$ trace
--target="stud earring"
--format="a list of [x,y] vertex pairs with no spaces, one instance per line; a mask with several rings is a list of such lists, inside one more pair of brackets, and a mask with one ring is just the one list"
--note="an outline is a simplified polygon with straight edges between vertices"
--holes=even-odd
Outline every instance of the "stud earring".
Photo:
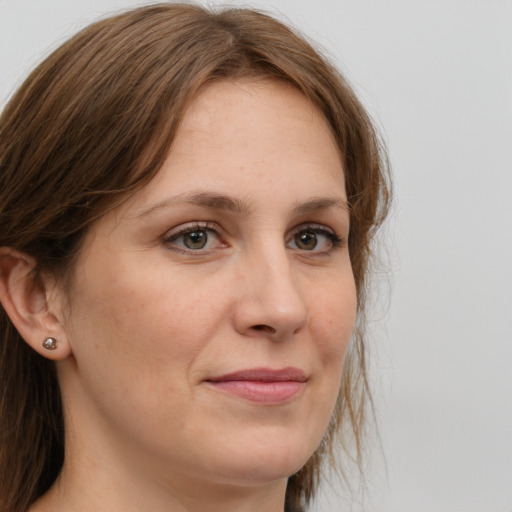
[[57,347],[57,343],[56,339],[51,337],[47,337],[43,342],[42,345],[45,349],[50,350],[48,351],[55,350]]

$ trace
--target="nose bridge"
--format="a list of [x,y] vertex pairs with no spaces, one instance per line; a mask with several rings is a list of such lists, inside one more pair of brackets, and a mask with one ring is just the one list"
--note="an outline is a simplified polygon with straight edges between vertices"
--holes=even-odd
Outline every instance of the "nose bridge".
[[293,267],[292,261],[283,240],[267,236],[248,257],[246,272],[247,286],[243,302],[240,306],[244,312],[244,318],[246,328],[264,330],[279,338],[296,333],[308,323],[308,309],[299,285],[298,276]]

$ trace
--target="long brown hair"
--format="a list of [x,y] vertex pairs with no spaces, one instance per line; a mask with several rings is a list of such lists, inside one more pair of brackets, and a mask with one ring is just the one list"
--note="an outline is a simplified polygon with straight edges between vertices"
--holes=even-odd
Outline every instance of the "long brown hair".
[[[0,118],[0,246],[11,247],[35,257],[34,279],[42,270],[63,277],[69,272],[83,237],[91,223],[124,198],[145,185],[157,173],[170,148],[183,115],[200,88],[211,81],[254,76],[283,80],[299,89],[326,116],[344,159],[346,187],[350,209],[349,249],[358,295],[359,321],[347,357],[338,403],[324,442],[300,472],[290,477],[286,497],[286,512],[296,511],[306,506],[317,487],[321,460],[329,455],[338,432],[344,431],[341,441],[347,449],[351,441],[357,461],[362,457],[362,432],[369,395],[363,336],[365,293],[372,237],[388,211],[389,197],[386,156],[369,117],[343,77],[304,38],[266,14],[249,9],[210,10],[199,6],[165,3],[139,8],[95,23],[74,36],[39,65],[11,99]],[[53,365],[26,345],[4,311],[0,307],[0,509],[4,512],[23,512],[52,485],[62,466],[64,455],[63,417],[59,389]]]

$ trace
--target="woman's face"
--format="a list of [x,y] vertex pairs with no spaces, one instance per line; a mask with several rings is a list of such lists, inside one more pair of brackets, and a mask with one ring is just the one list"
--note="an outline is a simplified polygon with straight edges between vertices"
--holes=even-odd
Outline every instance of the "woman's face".
[[189,108],[168,158],[154,180],[127,202],[97,221],[87,236],[74,271],[70,309],[64,323],[73,355],[59,364],[71,453],[79,460],[100,461],[113,475],[120,467],[155,477],[167,485],[205,482],[254,486],[280,481],[303,466],[321,440],[328,425],[339,390],[344,356],[356,316],[356,294],[347,245],[349,222],[341,158],[325,118],[298,92],[289,86],[269,81],[218,82],[205,88]]

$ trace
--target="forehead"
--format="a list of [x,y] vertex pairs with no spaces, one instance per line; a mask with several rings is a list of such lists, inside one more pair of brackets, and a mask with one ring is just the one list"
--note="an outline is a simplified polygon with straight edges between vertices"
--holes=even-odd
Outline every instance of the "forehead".
[[332,151],[339,152],[332,130],[322,113],[300,91],[290,84],[281,81],[265,79],[246,79],[246,80],[214,82],[205,86],[191,104],[185,115],[174,145],[175,155],[177,151],[193,150],[196,143],[199,147],[211,144],[211,149],[228,149],[233,152],[237,149],[241,153],[249,147],[277,151],[276,136],[282,144],[280,153],[286,156],[286,148],[290,147],[304,155],[313,155],[313,150],[319,146],[328,147]]
[[226,81],[210,84],[204,88],[191,104],[185,115],[167,160],[162,169],[177,169],[185,159],[191,171],[199,172],[204,169],[204,175],[219,176],[226,173],[236,174],[240,180],[242,174],[256,178],[269,167],[275,171],[274,178],[284,175],[291,165],[299,165],[302,172],[310,168],[316,175],[316,180],[334,173],[338,180],[342,175],[342,158],[331,128],[323,115],[304,95],[291,85],[277,81],[261,80],[234,81]]
[[334,195],[341,200],[345,199],[344,179],[342,158],[331,128],[322,113],[301,93],[291,85],[277,81],[253,80],[212,82],[204,87],[188,108],[164,164],[150,183],[136,194],[130,203],[131,215],[147,209],[147,204],[165,200],[169,195],[176,196],[193,193],[197,195],[203,193],[236,197],[249,205],[257,200],[268,201],[284,192],[296,203],[309,199]]

